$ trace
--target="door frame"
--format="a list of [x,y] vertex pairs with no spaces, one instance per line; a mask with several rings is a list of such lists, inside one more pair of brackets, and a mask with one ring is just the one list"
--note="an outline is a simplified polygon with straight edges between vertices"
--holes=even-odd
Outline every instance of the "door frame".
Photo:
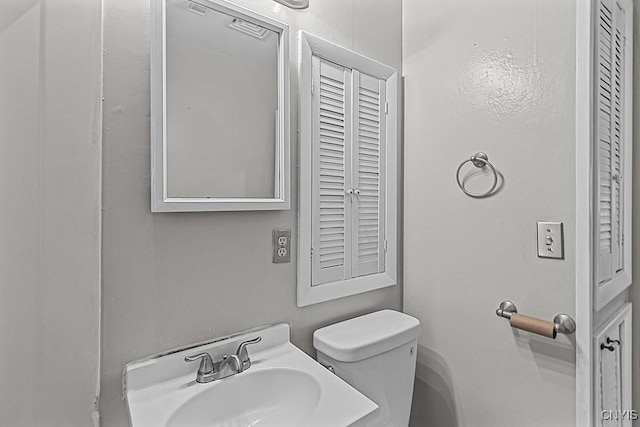
[[576,345],[576,427],[593,426],[594,378],[594,360],[592,350],[594,307],[592,287],[593,273],[593,259],[592,255],[593,241],[592,216],[593,208],[593,159],[591,145],[593,134],[592,108],[594,101],[592,86],[593,78],[593,42],[594,34],[592,30],[593,14],[593,0],[584,1],[580,0],[576,2],[576,85],[575,152],[576,162],[575,166],[576,180],[575,218],[576,222],[575,245],[575,268],[576,322],[578,326],[575,333]]

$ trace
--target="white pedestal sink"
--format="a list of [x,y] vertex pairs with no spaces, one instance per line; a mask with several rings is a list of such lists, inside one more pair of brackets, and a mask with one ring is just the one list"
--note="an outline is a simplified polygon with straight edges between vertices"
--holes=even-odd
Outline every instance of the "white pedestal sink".
[[[125,393],[132,427],[329,427],[344,427],[354,425],[377,409],[377,405],[290,343],[289,336],[289,325],[279,324],[209,343],[131,363],[125,369]],[[195,383],[198,364],[184,362],[183,357],[203,352],[209,352],[214,360],[219,360],[223,354],[234,354],[239,342],[262,336],[262,341],[249,348],[252,366],[244,372],[205,384]]]

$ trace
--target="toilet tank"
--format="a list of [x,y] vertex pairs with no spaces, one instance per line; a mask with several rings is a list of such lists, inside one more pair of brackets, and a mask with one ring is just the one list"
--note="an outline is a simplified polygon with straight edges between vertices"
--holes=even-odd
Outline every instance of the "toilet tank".
[[417,342],[420,331],[420,322],[413,317],[393,310],[382,310],[322,328],[314,331],[313,344],[317,351],[317,358],[320,363],[333,369],[337,375],[376,403],[380,407],[365,424],[370,427],[407,427],[409,422],[416,362]]

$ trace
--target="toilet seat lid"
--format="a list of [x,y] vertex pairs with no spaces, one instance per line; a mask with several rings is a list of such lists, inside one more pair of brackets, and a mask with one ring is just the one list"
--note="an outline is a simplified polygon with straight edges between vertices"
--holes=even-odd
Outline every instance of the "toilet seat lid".
[[324,327],[315,331],[313,337],[313,344],[316,350],[338,361],[347,362],[353,362],[371,357],[396,348],[418,337],[420,333],[420,322],[415,318],[406,314],[392,310],[382,310]]

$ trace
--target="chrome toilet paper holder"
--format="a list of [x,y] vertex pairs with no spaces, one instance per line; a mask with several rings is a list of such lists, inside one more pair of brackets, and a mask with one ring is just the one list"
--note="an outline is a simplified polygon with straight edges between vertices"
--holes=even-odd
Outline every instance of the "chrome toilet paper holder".
[[[576,324],[573,318],[566,314],[557,314],[553,320],[553,339],[557,333],[568,335],[574,333],[576,328]],[[518,314],[517,308],[514,303],[508,300],[506,300],[501,302],[499,307],[496,311],[497,316],[512,320],[512,314]],[[538,322],[547,322],[540,319],[524,316]],[[521,328],[519,329],[527,330],[531,332],[538,333],[538,331],[525,328]]]

